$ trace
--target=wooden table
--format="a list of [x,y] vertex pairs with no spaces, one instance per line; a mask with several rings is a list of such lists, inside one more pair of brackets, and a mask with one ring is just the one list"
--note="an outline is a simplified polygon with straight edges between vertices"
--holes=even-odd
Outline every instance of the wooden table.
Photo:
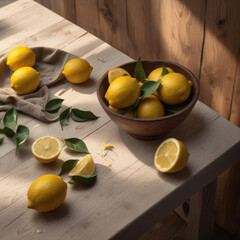
[[[98,80],[105,71],[126,62],[132,59],[80,28],[36,3],[28,0],[20,0],[0,9],[0,54],[5,54],[18,45],[54,47],[70,52],[88,60],[93,67],[91,79],[83,85],[76,86],[64,81],[51,89],[64,100],[65,106],[72,106],[86,110],[91,110],[101,118],[93,122],[77,123],[72,121],[62,131],[58,122],[47,124],[20,113],[18,123],[27,125],[30,130],[30,138],[20,149],[17,158],[15,154],[15,145],[6,138],[0,148],[0,229],[1,239],[108,239],[134,239],[194,194],[195,211],[190,211],[188,229],[186,238],[191,239],[198,238],[207,239],[214,203],[214,192],[218,175],[237,162],[240,152],[240,129],[200,102],[198,102],[189,117],[176,129],[161,139],[147,142],[136,140],[120,129],[111,121],[100,106],[96,96],[96,88]],[[55,163],[48,165],[41,164],[34,159],[29,147],[35,139],[45,135],[52,135],[62,138],[77,137],[84,140],[93,156],[96,166],[98,177],[97,183],[90,189],[69,185],[67,197],[63,205],[53,212],[45,213],[40,213],[26,208],[27,200],[26,192],[31,183],[40,176],[49,173],[58,174],[63,161],[84,156],[83,154],[74,154],[64,149],[59,158]],[[189,162],[184,170],[176,174],[160,174],[154,167],[153,160],[155,151],[161,142],[168,137],[174,137],[184,142],[189,150],[190,154]],[[103,142],[114,144],[114,148],[110,151],[103,152]],[[68,177],[64,175],[64,180],[68,181]],[[109,162],[112,166],[108,167]]]

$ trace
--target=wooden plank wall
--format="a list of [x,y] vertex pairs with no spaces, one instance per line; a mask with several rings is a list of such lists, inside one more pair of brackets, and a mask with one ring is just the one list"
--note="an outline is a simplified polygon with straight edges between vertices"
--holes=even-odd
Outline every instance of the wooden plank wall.
[[[144,59],[165,59],[179,63],[187,67],[199,78],[201,91],[200,100],[240,127],[240,26],[239,22],[240,10],[240,0],[234,0],[150,0],[45,0],[36,0],[44,5],[105,41],[136,60],[139,55]],[[219,177],[216,206],[216,222],[233,233],[240,235],[239,223],[240,209],[240,188],[236,183],[240,183],[240,163]]]

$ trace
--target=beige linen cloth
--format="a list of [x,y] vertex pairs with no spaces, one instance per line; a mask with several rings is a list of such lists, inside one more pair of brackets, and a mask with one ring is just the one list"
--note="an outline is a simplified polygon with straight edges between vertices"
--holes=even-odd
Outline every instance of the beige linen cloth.
[[12,107],[15,107],[17,111],[22,112],[42,121],[49,122],[54,121],[58,119],[58,115],[49,113],[44,111],[46,103],[50,100],[57,97],[51,96],[52,94],[49,89],[50,86],[64,79],[64,75],[62,73],[65,63],[69,60],[78,57],[74,55],[63,51],[62,50],[42,47],[30,48],[36,53],[36,62],[33,68],[40,72],[40,84],[38,89],[34,92],[29,94],[23,95],[17,95],[14,90],[10,86],[10,79],[13,72],[9,68],[6,64],[7,55],[0,59],[0,121],[5,114],[4,110],[5,111]]

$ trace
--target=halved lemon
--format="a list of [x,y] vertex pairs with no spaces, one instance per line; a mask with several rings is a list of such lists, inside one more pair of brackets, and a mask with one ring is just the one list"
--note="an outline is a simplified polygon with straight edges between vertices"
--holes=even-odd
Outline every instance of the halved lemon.
[[59,138],[51,136],[43,136],[45,137],[41,137],[34,141],[31,148],[32,153],[37,160],[43,163],[50,163],[56,160],[57,160],[58,156],[59,156],[64,145],[62,141]]
[[183,169],[187,163],[189,157],[189,153],[186,146],[181,142],[178,140],[174,138],[168,138],[160,144],[155,154],[154,163],[155,166],[159,171],[164,172],[172,173],[177,172]]
[[115,79],[116,79],[123,76],[130,76],[130,75],[125,69],[119,68],[115,68],[108,71],[108,81],[110,85]]
[[68,175],[70,177],[74,176],[75,175],[92,175],[94,173],[95,165],[92,156],[89,154],[84,158],[72,169]]

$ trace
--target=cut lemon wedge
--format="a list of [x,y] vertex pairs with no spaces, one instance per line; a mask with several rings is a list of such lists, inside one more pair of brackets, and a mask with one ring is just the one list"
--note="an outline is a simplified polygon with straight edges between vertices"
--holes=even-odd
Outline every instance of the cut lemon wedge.
[[95,165],[92,156],[89,154],[84,158],[72,169],[68,175],[70,177],[74,176],[75,175],[92,175],[94,173]]
[[183,169],[187,163],[189,157],[189,153],[186,147],[183,143],[178,140],[174,138],[169,138],[162,142],[158,148],[155,154],[154,163],[155,166],[159,171],[164,172],[172,173],[177,172]]
[[52,162],[56,160],[60,154],[63,147],[64,146],[62,141],[59,138],[51,136],[43,136],[45,137],[41,137],[34,141],[31,148],[32,153],[37,160],[43,163],[48,163]]
[[119,68],[115,68],[113,69],[108,71],[108,81],[110,85],[115,79],[116,79],[123,76],[130,76],[130,75],[125,69]]

